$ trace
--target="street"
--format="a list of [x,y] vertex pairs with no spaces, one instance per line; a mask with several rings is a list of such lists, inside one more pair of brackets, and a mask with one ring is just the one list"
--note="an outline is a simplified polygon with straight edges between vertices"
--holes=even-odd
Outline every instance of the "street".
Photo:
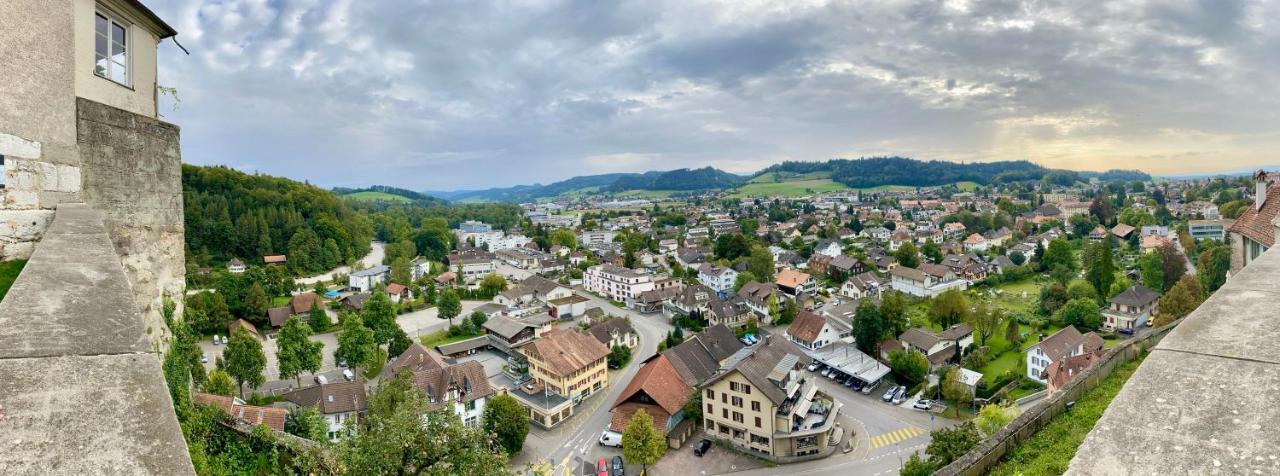
[[[385,255],[385,243],[378,241],[371,242],[371,249],[370,253],[361,259],[359,263],[361,268],[367,268],[381,264]],[[312,286],[316,281],[328,282],[332,281],[333,277],[338,274],[349,274],[352,268],[348,266],[341,266],[326,273],[319,275],[307,277],[296,278],[295,283],[302,286]]]

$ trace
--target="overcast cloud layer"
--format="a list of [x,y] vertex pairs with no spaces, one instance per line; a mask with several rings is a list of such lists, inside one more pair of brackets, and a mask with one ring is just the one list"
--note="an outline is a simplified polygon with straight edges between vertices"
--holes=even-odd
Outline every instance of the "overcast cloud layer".
[[182,126],[184,160],[198,164],[221,164],[333,186],[394,185],[418,190],[472,188],[555,181],[576,175],[710,165],[744,174],[779,161],[886,155],[965,161],[1029,159],[1047,166],[1079,169],[1137,168],[1159,174],[1199,173],[1280,164],[1280,2],[1180,1],[1133,2],[891,1],[555,1],[147,0],[148,4],[176,28],[191,57],[169,43],[161,45],[161,85],[177,87],[181,103],[165,99],[164,117]]

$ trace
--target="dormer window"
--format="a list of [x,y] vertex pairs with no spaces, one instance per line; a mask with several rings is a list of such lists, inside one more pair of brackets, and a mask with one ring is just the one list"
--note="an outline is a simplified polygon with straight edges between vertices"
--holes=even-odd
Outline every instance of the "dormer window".
[[107,13],[100,10],[95,15],[95,53],[94,73],[99,76],[110,80],[125,86],[130,86],[129,35],[128,25]]

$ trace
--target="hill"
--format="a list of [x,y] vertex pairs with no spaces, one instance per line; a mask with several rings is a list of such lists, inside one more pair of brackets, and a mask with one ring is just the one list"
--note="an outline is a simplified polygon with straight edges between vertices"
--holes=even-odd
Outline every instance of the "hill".
[[[829,173],[832,181],[853,188],[866,188],[890,185],[917,187],[938,186],[959,182],[975,182],[981,184],[1003,183],[1026,180],[1038,180],[1056,172],[1075,173],[1064,171],[1054,171],[1026,161],[986,162],[964,163],[944,161],[923,161],[900,157],[877,157],[857,159],[835,159],[823,162],[802,162],[788,161],[768,167],[761,174],[780,172],[794,174]],[[1074,177],[1054,177],[1054,181],[1073,183]]]
[[339,187],[334,187],[333,192],[342,196],[365,201],[407,202],[422,201],[440,201],[440,199],[429,195],[401,188],[381,185],[375,185],[369,187],[356,189]]
[[575,177],[545,185],[538,184],[477,190],[442,192],[430,190],[425,194],[448,200],[462,202],[528,202],[543,198],[590,193],[605,192],[616,193],[634,191],[685,191],[721,189],[738,185],[745,181],[744,177],[709,167],[698,169],[684,169],[638,173],[617,173]]
[[361,191],[342,194],[343,197],[364,201],[385,202],[412,202],[413,200],[403,196],[383,192],[369,191]]
[[732,188],[745,182],[746,178],[710,167],[706,167],[698,169],[680,169],[663,172],[648,172],[643,174],[622,176],[609,187],[610,191],[640,190],[668,190],[687,191]]

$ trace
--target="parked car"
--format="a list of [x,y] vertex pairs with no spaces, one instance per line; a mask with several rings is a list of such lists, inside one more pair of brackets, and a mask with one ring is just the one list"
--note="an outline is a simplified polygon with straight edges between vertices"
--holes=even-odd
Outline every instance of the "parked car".
[[711,441],[707,439],[703,439],[693,446],[693,452],[696,456],[701,457],[708,451],[711,446]]
[[609,472],[607,463],[604,458],[600,458],[597,463],[596,468],[596,476],[609,476]]
[[599,439],[599,444],[602,446],[621,447],[622,434],[614,432],[606,428]]
[[863,386],[861,392],[865,395],[869,395],[876,390],[875,389],[879,387],[880,383],[878,380],[877,382]]
[[814,361],[806,368],[810,372],[814,372],[816,371],[823,366],[822,364],[816,361]]
[[829,377],[835,373],[835,369],[826,369],[820,374],[824,377]]
[[625,469],[623,460],[621,456],[615,456],[611,462],[611,476],[625,476]]
[[848,375],[843,373],[839,373],[834,379],[835,383],[843,385],[852,378]]
[[914,409],[926,410],[926,411],[931,409],[931,401],[927,399],[918,399],[913,405]]
[[322,385],[327,384],[327,378],[323,375],[317,375],[313,378],[317,384]]
[[1118,330],[1117,328],[1117,333],[1125,335],[1133,335],[1134,333],[1134,329],[1130,328],[1119,328]]
[[904,386],[899,386],[899,387],[892,400],[892,404],[898,405],[904,402],[906,398],[906,394],[908,389]]
[[208,363],[208,358],[207,353],[202,353],[201,359],[201,363]]
[[345,380],[349,381],[353,381],[355,376],[351,369],[345,369],[341,372]]
[[852,378],[845,384],[850,388],[856,391],[861,389],[863,385],[864,385],[860,379],[856,378]]
[[882,399],[884,402],[888,402],[892,401],[898,390],[898,386],[890,386],[890,388],[883,394]]
[[215,334],[213,337],[213,343],[214,345],[218,345],[222,344],[220,335]]

